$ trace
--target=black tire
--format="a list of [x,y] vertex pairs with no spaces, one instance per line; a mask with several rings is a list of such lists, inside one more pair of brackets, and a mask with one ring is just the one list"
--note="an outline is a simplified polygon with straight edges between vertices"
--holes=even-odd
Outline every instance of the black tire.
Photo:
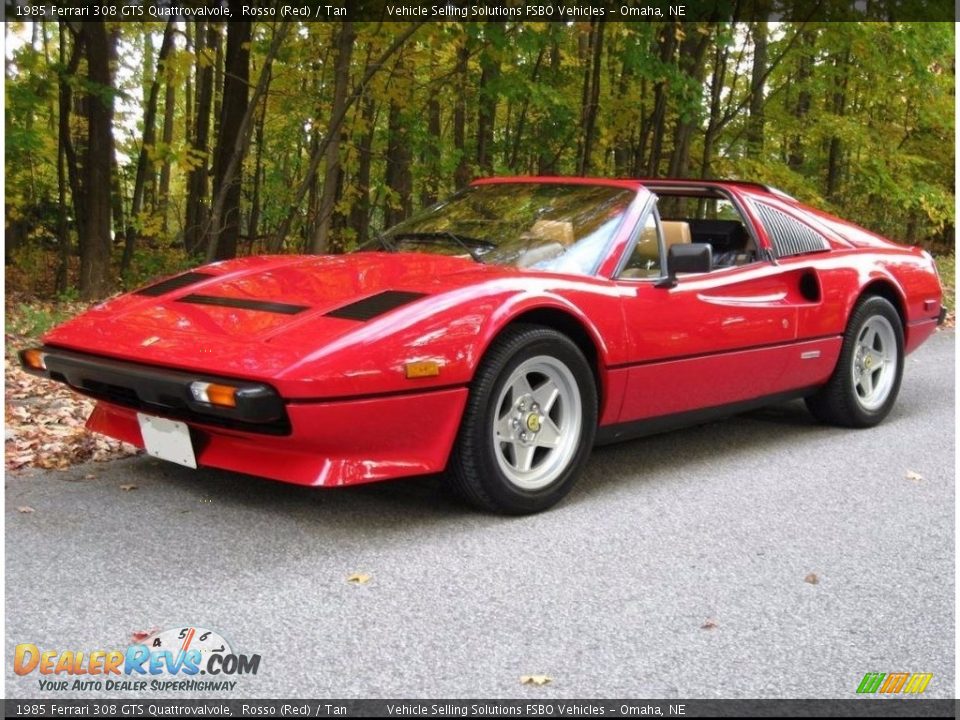
[[[540,512],[556,504],[569,492],[589,458],[597,426],[597,393],[594,375],[581,350],[566,335],[542,326],[518,324],[507,328],[493,343],[484,357],[471,384],[468,402],[446,475],[447,483],[456,494],[478,509],[505,514],[519,515]],[[573,376],[581,403],[580,433],[571,455],[557,477],[544,487],[533,490],[521,488],[508,477],[499,464],[492,429],[500,413],[498,402],[512,373],[527,361],[544,355],[563,364]]]
[[[820,421],[845,427],[862,428],[875,426],[887,416],[895,403],[901,383],[904,363],[904,339],[902,322],[896,310],[890,302],[883,297],[871,295],[861,299],[855,307],[848,322],[838,363],[828,383],[816,393],[806,398],[806,404],[811,413]],[[865,408],[853,379],[852,367],[856,360],[858,341],[867,324],[877,317],[885,319],[893,330],[897,355],[894,374],[886,399],[877,407]]]

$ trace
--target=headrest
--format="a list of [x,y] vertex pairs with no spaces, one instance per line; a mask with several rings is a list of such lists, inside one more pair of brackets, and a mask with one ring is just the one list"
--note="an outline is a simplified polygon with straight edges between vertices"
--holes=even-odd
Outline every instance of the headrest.
[[689,223],[682,221],[662,221],[661,224],[663,231],[666,249],[675,244],[688,244],[692,242],[691,232]]

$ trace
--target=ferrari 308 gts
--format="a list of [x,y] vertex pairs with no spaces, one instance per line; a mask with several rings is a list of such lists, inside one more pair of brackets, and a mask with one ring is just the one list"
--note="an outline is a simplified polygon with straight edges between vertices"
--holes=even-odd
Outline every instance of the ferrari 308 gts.
[[108,300],[49,332],[41,346],[20,352],[23,367],[99,400],[87,427],[146,449],[152,455],[192,467],[216,467],[308,486],[341,486],[444,471],[450,486],[479,509],[518,514],[545,510],[565,496],[588,461],[592,446],[703,421],[788,398],[803,397],[814,416],[825,422],[860,428],[876,425],[891,411],[901,383],[905,355],[917,348],[944,318],[941,283],[932,256],[917,247],[904,247],[759,184],[738,181],[624,180],[519,177],[478,180],[448,199],[399,224],[354,253],[332,256],[258,256],[213,263]]

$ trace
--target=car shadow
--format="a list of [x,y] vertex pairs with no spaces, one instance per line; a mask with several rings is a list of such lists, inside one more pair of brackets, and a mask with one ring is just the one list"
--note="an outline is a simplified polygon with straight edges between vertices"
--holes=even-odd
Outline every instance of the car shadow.
[[[422,476],[341,488],[313,488],[280,483],[248,475],[212,469],[190,470],[142,456],[134,461],[142,471],[198,500],[249,508],[306,523],[317,523],[329,528],[342,525],[345,530],[361,527],[384,530],[392,526],[427,525],[455,519],[458,523],[483,524],[505,521],[501,516],[475,512],[445,488],[440,475]],[[669,474],[682,475],[683,466],[696,467],[707,461],[714,462],[745,452],[755,452],[790,444],[802,438],[845,431],[820,424],[813,419],[799,400],[699,425],[595,449],[580,480],[565,501],[565,505],[588,502],[607,489],[623,483],[641,483]]]

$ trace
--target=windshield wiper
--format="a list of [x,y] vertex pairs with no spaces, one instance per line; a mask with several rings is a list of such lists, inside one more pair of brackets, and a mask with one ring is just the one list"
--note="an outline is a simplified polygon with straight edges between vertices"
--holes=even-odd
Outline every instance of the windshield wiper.
[[490,250],[497,248],[494,243],[480,239],[461,236],[449,231],[440,231],[436,232],[408,232],[395,234],[389,239],[394,240],[407,238],[413,240],[425,242],[436,240],[449,239],[464,249],[474,261],[482,264],[485,262],[477,251],[478,247]]
[[396,252],[397,248],[395,244],[388,239],[385,235],[380,235],[368,240],[356,248],[351,252],[360,252],[367,251],[374,247],[379,246],[389,252]]

